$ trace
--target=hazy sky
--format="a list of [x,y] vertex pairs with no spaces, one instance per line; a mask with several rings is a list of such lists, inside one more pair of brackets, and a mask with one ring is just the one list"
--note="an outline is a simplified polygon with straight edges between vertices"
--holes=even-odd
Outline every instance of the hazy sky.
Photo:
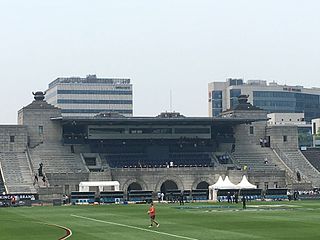
[[16,123],[17,111],[34,100],[31,91],[46,90],[49,82],[59,77],[79,76],[84,77],[88,74],[95,74],[99,77],[123,77],[131,79],[134,89],[134,116],[154,116],[163,111],[170,110],[170,89],[172,93],[172,109],[188,116],[207,116],[207,86],[210,81],[224,81],[229,77],[252,79],[274,80],[281,84],[300,85],[307,87],[320,86],[320,1],[316,0],[297,1],[293,0],[155,0],[37,0],[0,0],[0,69],[1,73],[0,116],[0,124]]

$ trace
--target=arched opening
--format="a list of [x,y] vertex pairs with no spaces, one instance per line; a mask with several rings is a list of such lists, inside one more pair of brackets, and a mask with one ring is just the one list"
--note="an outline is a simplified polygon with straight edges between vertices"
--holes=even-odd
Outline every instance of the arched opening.
[[197,199],[201,200],[205,200],[208,199],[209,193],[209,185],[206,181],[202,181],[196,186],[196,190],[193,190],[197,192]]
[[170,180],[168,180],[164,182],[161,186],[160,190],[162,193],[166,193],[171,190],[178,190],[178,186],[177,185],[174,181]]
[[196,187],[196,189],[208,189],[209,185],[206,181],[203,181],[199,183],[198,184]]
[[134,182],[130,184],[127,189],[127,192],[130,192],[132,190],[142,190],[142,188],[140,184],[136,182]]

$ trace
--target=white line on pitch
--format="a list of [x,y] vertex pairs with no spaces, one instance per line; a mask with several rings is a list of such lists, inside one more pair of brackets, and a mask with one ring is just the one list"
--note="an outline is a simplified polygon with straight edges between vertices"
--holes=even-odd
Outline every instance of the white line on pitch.
[[102,223],[106,223],[112,225],[120,226],[130,228],[139,230],[149,232],[155,233],[163,235],[165,235],[177,238],[192,240],[199,240],[199,239],[187,237],[185,236],[177,235],[164,232],[154,231],[155,230],[146,229],[138,227],[128,225],[124,224],[107,221],[91,218],[83,216],[71,214],[71,216],[84,219],[93,221]]

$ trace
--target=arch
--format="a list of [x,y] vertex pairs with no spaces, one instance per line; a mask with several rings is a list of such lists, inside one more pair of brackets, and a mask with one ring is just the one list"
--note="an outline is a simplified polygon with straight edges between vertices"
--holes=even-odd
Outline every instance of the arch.
[[184,185],[182,180],[177,176],[169,176],[165,177],[162,177],[164,178],[160,179],[156,185],[155,190],[155,192],[159,192],[161,191],[161,187],[163,183],[167,181],[171,181],[175,183],[177,185],[177,189],[184,190]]
[[201,182],[206,182],[208,185],[209,186],[215,183],[215,182],[212,178],[206,177],[200,177],[198,178],[193,182],[191,190],[192,189],[200,189],[196,187],[198,186]]
[[201,182],[197,184],[196,189],[208,189],[209,187],[209,183],[205,181],[201,181]]
[[128,192],[132,190],[142,190],[142,186],[138,183],[137,182],[133,182],[128,186],[127,191]]
[[140,185],[142,191],[143,190],[149,190],[146,183],[143,180],[134,178],[129,178],[131,179],[126,180],[124,184],[122,186],[122,190],[125,192],[127,192],[128,189],[131,184],[136,184]]
[[160,192],[165,193],[169,190],[178,190],[178,187],[176,183],[172,180],[165,180],[167,181],[163,182],[160,188]]

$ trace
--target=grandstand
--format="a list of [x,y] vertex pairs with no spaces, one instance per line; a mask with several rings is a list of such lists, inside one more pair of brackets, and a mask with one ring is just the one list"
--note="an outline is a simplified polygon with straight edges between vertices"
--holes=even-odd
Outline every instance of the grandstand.
[[[186,117],[178,113],[163,113],[155,117],[125,117],[118,114],[102,113],[94,117],[66,117],[61,115],[61,110],[45,102],[41,92],[35,94],[35,101],[20,110],[18,116],[20,127],[5,126],[1,127],[6,133],[1,135],[4,143],[0,147],[0,155],[4,188],[7,193],[24,192],[39,193],[42,199],[48,199],[78,191],[80,181],[119,181],[121,190],[127,196],[128,192],[133,190],[144,191],[154,197],[157,192],[200,192],[202,199],[206,194],[204,190],[210,185],[214,184],[219,176],[229,176],[231,181],[239,183],[244,173],[254,183],[263,187],[274,186],[281,188],[292,187],[297,181],[295,174],[297,170],[302,173],[302,182],[312,182],[314,186],[320,186],[319,174],[299,151],[294,141],[282,142],[282,126],[266,131],[266,112],[249,106],[230,111],[218,118],[206,117]],[[47,178],[48,184],[33,185],[33,177],[37,172],[41,163],[43,172]],[[271,138],[270,147],[260,147],[259,138]],[[287,137],[296,137],[295,132],[286,131]],[[21,136],[20,140],[14,136]]]
[[87,172],[89,171],[82,159],[81,159],[79,154],[72,153],[69,146],[63,146],[58,143],[51,143],[49,144],[41,144],[33,148],[29,149],[30,155],[30,159],[32,163],[34,171],[38,169],[40,163],[44,164],[43,165],[43,169],[44,173],[54,173],[83,172]]
[[11,193],[35,193],[36,191],[33,185],[33,180],[30,167],[27,158],[26,152],[1,152],[0,155],[1,166],[3,174],[3,178],[5,179],[6,187],[7,191]]
[[320,149],[318,148],[308,148],[307,150],[303,151],[302,152],[305,157],[313,166],[315,168],[319,171],[320,171]]

